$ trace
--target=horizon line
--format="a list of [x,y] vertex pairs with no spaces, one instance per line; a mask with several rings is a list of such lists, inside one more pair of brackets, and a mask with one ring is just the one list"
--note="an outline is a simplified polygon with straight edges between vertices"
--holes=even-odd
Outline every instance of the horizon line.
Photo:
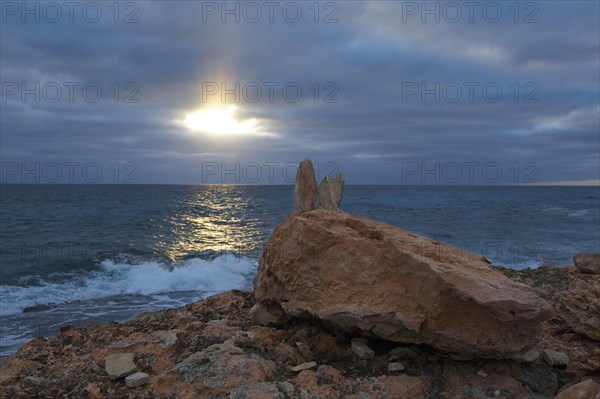
[[[591,180],[593,181],[574,181],[527,183],[497,184],[489,183],[480,184],[476,183],[472,184],[405,184],[373,183],[357,183],[345,184],[345,186],[380,186],[433,187],[471,187],[475,186],[480,187],[600,187],[600,181]],[[67,183],[4,183],[0,182],[0,186],[72,186],[76,185],[83,186],[149,186],[153,185],[160,186],[259,186],[294,186],[294,183],[140,183],[83,183],[79,182]]]

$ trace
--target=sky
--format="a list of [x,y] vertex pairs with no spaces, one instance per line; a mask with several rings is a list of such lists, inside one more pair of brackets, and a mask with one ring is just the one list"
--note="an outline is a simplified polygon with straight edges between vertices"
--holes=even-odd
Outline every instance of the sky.
[[312,158],[318,179],[343,171],[347,184],[598,184],[600,173],[600,14],[598,1],[456,1],[232,2],[170,1],[22,2],[2,1],[0,27],[0,150],[2,183],[41,183],[292,184],[299,161]]

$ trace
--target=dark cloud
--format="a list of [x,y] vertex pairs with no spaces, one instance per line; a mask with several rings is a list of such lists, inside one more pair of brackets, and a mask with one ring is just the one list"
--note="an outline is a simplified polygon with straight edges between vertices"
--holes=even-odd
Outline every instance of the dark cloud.
[[[122,2],[117,24],[109,3],[95,2],[104,12],[98,23],[89,22],[76,12],[73,23],[64,15],[59,22],[20,20],[21,16],[3,3],[0,62],[2,86],[0,152],[3,162],[136,161],[143,182],[202,183],[205,165],[241,168],[249,162],[277,164],[280,183],[283,166],[310,156],[325,170],[329,161],[345,171],[350,183],[421,183],[419,173],[406,180],[407,168],[433,168],[458,165],[499,165],[503,173],[502,183],[514,183],[511,168],[527,172],[532,164],[540,181],[600,179],[600,76],[599,3],[593,2],[547,1],[520,3],[517,15],[512,2],[479,2],[471,21],[463,4],[461,18],[454,23],[446,2],[427,2],[429,8],[439,7],[440,21],[422,9],[423,2],[322,2],[317,23],[309,2],[279,3],[271,24],[265,3],[257,2],[263,14],[256,24],[244,20],[255,16],[249,8],[238,24],[231,13],[223,24],[220,14],[205,13],[213,7],[245,7],[243,2],[145,1],[125,10]],[[256,83],[263,91],[259,102],[247,102],[241,92],[237,118],[258,120],[263,135],[218,136],[190,131],[182,123],[187,114],[203,107],[202,83],[244,88]],[[304,13],[298,22],[287,22],[280,11],[288,4],[298,5]],[[287,84],[302,88],[302,96],[294,103],[281,91]],[[39,83],[42,97],[38,102],[32,93],[21,99],[21,84],[30,89]],[[91,82],[103,90],[97,103],[82,88]],[[56,82],[62,86],[62,98],[54,104],[46,97]],[[70,102],[65,81],[78,84]],[[503,15],[492,23],[493,7],[499,7]],[[138,23],[121,23],[130,12]],[[322,23],[331,12],[338,23]],[[274,85],[274,98],[270,101],[268,85]],[[211,182],[223,180],[218,173]],[[16,83],[20,92],[11,95]],[[481,14],[488,3],[489,14]]]

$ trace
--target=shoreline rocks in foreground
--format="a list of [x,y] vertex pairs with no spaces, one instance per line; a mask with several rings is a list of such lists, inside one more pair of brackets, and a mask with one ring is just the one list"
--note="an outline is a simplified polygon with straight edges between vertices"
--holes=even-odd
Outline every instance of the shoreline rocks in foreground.
[[[0,398],[158,398],[206,399],[221,398],[294,399],[388,399],[453,398],[478,399],[552,399],[562,390],[560,399],[580,398],[571,394],[596,389],[600,370],[600,343],[573,332],[561,319],[555,318],[544,323],[540,352],[546,350],[567,354],[569,361],[566,366],[551,366],[540,356],[528,363],[510,360],[464,359],[439,352],[426,345],[404,345],[368,340],[365,345],[373,351],[373,358],[361,359],[352,348],[352,337],[320,323],[292,320],[283,326],[263,326],[251,321],[250,310],[256,303],[253,292],[232,290],[181,308],[143,314],[128,323],[93,324],[83,328],[63,328],[59,336],[49,339],[37,338],[24,345],[14,354],[0,363]],[[542,294],[553,294],[546,289],[546,281],[565,279],[577,272],[567,268],[544,267],[536,270],[517,271],[506,269],[498,269],[515,279],[527,280]],[[113,354],[133,354],[135,377],[112,380],[105,363]]]
[[441,351],[481,358],[523,358],[524,354],[536,347],[540,339],[543,321],[552,316],[552,310],[544,300],[536,296],[530,287],[513,281],[491,268],[486,259],[381,222],[336,211],[322,208],[315,209],[312,201],[315,184],[311,161],[303,161],[299,167],[295,193],[307,193],[307,198],[296,197],[296,203],[311,203],[311,207],[300,207],[281,225],[277,227],[264,248],[255,280],[256,297],[263,311],[276,309],[279,313],[274,322],[286,320],[282,315],[304,318],[312,318],[332,325],[346,333],[400,343],[427,344]]

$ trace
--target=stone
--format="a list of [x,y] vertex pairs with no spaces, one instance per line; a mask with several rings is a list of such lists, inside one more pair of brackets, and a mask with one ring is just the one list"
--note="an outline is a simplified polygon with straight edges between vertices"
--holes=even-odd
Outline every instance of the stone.
[[294,191],[294,213],[298,215],[316,208],[316,203],[319,196],[319,192],[316,181],[312,162],[309,160],[303,160],[300,164],[297,172]]
[[403,358],[416,358],[419,354],[414,350],[408,347],[403,347],[399,346],[391,350],[388,355],[388,360],[393,361],[391,360],[395,360]]
[[367,360],[374,358],[375,353],[367,344],[368,340],[361,338],[353,338],[351,341],[351,346],[352,350],[359,358]]
[[553,316],[552,308],[537,296],[531,287],[513,281],[494,269],[480,257],[384,223],[342,212],[317,209],[288,217],[282,225],[277,226],[264,248],[254,282],[255,296],[259,303],[279,306],[289,316],[320,320],[348,334],[406,344],[426,344],[441,351],[486,358],[512,358],[537,347],[542,330],[542,322]]
[[586,380],[591,380],[597,384],[600,385],[600,375],[596,376],[592,375],[586,375],[581,378],[581,382],[588,381]]
[[271,306],[259,303],[257,303],[250,309],[250,314],[252,321],[259,324],[264,326],[275,325],[280,325],[286,322],[289,318],[281,309],[275,306]]
[[125,378],[126,385],[127,387],[132,388],[140,386],[146,384],[148,381],[149,375],[145,373],[141,372],[137,372],[135,373],[130,375]]
[[111,379],[114,380],[121,378],[136,372],[137,368],[134,362],[134,353],[120,353],[107,356],[105,360],[105,369]]
[[230,339],[220,344],[214,344],[201,351],[192,354],[182,361],[164,372],[165,377],[174,374],[184,377],[185,382],[196,384],[200,382],[203,388],[216,388],[230,390],[231,387],[243,385],[248,386],[271,379],[277,374],[277,366],[273,361],[266,359],[254,352],[247,353]]
[[291,370],[295,372],[299,372],[305,370],[312,369],[310,368],[315,368],[317,365],[317,363],[313,361],[309,362],[306,362],[296,366],[292,367]]
[[477,375],[483,378],[487,378],[488,376],[488,374],[482,370],[479,370],[477,373]]
[[327,176],[323,179],[319,186],[319,205],[326,209],[334,211],[339,211],[339,205],[342,199],[344,184],[344,179],[342,173],[338,173],[334,179]]
[[600,392],[600,386],[592,381],[588,380],[574,385],[560,392],[554,399],[595,399]]
[[404,371],[405,369],[404,365],[400,362],[389,362],[387,368],[388,372],[397,372]]
[[568,356],[564,353],[546,349],[542,353],[544,359],[548,365],[553,367],[558,366],[567,366],[569,361]]
[[574,256],[573,259],[575,265],[577,269],[583,273],[596,274],[600,274],[600,253],[581,253]]
[[586,279],[576,277],[571,279],[568,290],[556,294],[554,306],[558,315],[563,318],[568,325],[576,332],[596,340],[600,340],[600,279],[596,276],[590,276]]
[[171,348],[177,344],[178,340],[178,335],[180,331],[176,329],[175,330],[163,331],[155,331],[153,334],[155,340],[160,342],[159,345],[161,349],[167,349]]

